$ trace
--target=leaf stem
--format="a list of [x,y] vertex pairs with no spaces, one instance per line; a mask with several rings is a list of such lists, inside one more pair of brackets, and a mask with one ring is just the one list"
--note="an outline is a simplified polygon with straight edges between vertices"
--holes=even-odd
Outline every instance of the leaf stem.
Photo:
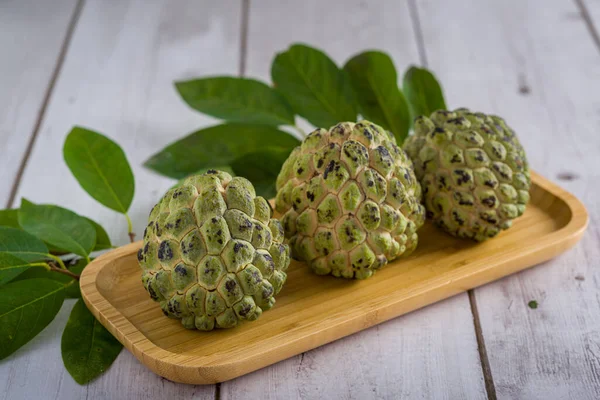
[[307,133],[301,128],[296,125],[293,125],[293,128],[300,134],[302,138],[306,138],[307,137]]
[[45,263],[32,263],[27,265],[30,267],[43,267],[49,271],[51,270],[51,268],[49,264]]
[[130,241],[132,244],[135,240],[135,234],[133,231],[132,221],[131,220],[127,213],[124,213],[124,215],[127,221],[128,227],[128,233],[130,240]]
[[68,270],[63,261],[58,257],[51,254],[46,254],[46,256],[52,259],[59,265],[62,270]]

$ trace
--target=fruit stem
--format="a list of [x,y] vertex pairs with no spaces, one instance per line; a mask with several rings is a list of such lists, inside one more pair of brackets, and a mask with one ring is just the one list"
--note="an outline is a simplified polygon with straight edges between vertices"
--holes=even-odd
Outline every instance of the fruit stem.
[[127,221],[128,227],[128,233],[130,240],[130,241],[132,244],[135,240],[135,234],[133,231],[132,222],[130,218],[126,212],[124,215]]

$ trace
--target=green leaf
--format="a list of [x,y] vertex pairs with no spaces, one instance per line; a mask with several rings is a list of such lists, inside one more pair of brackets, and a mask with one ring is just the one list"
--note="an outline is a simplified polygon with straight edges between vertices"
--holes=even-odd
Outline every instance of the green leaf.
[[344,70],[348,72],[357,95],[360,112],[364,118],[373,122],[392,132],[396,137],[398,144],[402,144],[408,133],[410,125],[410,113],[407,101],[398,87],[397,74],[392,60],[386,53],[375,51],[368,51],[355,56],[346,63]]
[[403,81],[403,89],[410,105],[413,119],[418,116],[423,115],[428,116],[434,111],[447,108],[445,102],[443,93],[440,85],[435,77],[428,69],[411,66],[405,73]]
[[276,55],[271,68],[272,79],[277,90],[282,93],[291,105],[293,110],[317,127],[327,128],[340,122],[356,120],[357,111],[355,95],[346,73],[338,68],[334,62],[324,53],[319,50],[300,44],[294,44],[286,51]]
[[231,163],[232,167],[237,176],[242,176],[250,180],[253,184],[257,194],[268,199],[272,198],[276,195],[275,182],[283,164],[292,150],[265,149],[244,155]]
[[[79,281],[69,276],[42,268],[30,268],[22,273],[12,281],[14,282],[21,280],[32,279],[36,279],[40,278],[53,280],[59,282],[65,286],[65,297],[70,298],[80,298],[81,296]],[[83,258],[76,261],[75,264],[68,264],[67,267],[73,273],[80,275],[88,263]]]
[[48,243],[61,249],[85,257],[87,257],[94,247],[96,240],[96,231],[93,225],[88,222],[85,218],[80,216],[69,210],[53,205],[36,205],[23,198],[21,204],[19,215],[19,222],[23,229]]
[[68,254],[68,252],[64,250],[58,248],[48,243],[45,244],[48,246],[48,247],[50,254],[61,256],[62,255]]
[[12,281],[13,282],[30,279],[48,279],[52,280],[66,284],[74,280],[74,279],[66,275],[50,271],[44,268],[30,268],[21,274]]
[[121,343],[110,334],[96,319],[87,308],[83,300],[79,300],[74,306],[62,336],[61,347],[63,362],[67,370],[77,383],[82,385],[89,382],[104,372],[114,361],[123,347]]
[[[0,286],[12,280],[19,275],[34,265],[31,265],[30,263],[9,253],[5,252],[0,252]],[[43,265],[35,265],[36,267],[40,267]]]
[[[0,210],[0,226],[7,226],[22,229],[18,222],[18,209],[7,209],[5,210]],[[60,255],[65,254],[65,251],[64,251],[46,243],[47,248],[51,254]]]
[[86,217],[84,217],[94,228],[96,232],[96,242],[93,251],[97,251],[109,249],[113,247],[109,237],[107,233],[103,227],[94,221]]
[[45,258],[48,252],[48,249],[44,243],[36,237],[20,229],[8,227],[0,227],[0,251],[8,253],[23,260],[30,262],[41,260]]
[[267,148],[286,150],[290,150],[299,144],[298,140],[289,134],[274,127],[262,125],[228,123],[207,128],[193,133],[168,146],[145,162],[145,166],[161,174],[177,179],[181,179],[202,169],[228,165],[236,159],[248,153]]
[[33,338],[40,332],[52,321],[62,305],[64,298],[64,286],[58,282],[45,279],[31,279],[18,281],[4,285],[0,291],[0,359],[4,359]]
[[6,226],[16,228],[20,228],[18,221],[18,209],[3,209],[5,210],[0,210],[0,226]]
[[103,135],[81,127],[76,126],[71,130],[64,144],[63,153],[65,161],[71,171],[81,186],[96,200],[107,207],[124,214],[128,211],[133,198],[135,185],[133,174],[124,152],[119,145]]
[[175,83],[176,88],[183,99],[189,106],[203,113],[229,121],[270,125],[294,125],[294,114],[289,104],[280,94],[264,83],[253,79],[232,77],[214,77],[180,82]]

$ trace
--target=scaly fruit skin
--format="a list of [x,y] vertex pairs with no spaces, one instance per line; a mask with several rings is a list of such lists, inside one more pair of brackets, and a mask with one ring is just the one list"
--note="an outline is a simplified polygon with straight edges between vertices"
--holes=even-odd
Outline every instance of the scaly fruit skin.
[[404,148],[414,163],[416,174],[422,186],[427,215],[438,226],[454,236],[481,241],[494,237],[501,231],[510,227],[513,220],[524,213],[529,197],[530,179],[529,168],[524,150],[513,130],[500,117],[471,112],[463,108],[452,111],[435,111],[430,118],[423,116],[415,118],[414,127],[415,133],[406,140]]
[[363,279],[369,277],[376,271],[398,256],[408,254],[416,248],[418,238],[416,231],[424,222],[424,209],[421,203],[421,188],[414,174],[411,162],[402,149],[397,146],[393,137],[381,128],[367,121],[357,123],[347,122],[337,124],[329,130],[317,129],[305,138],[302,144],[294,150],[284,164],[277,180],[276,210],[283,215],[283,223],[285,234],[289,241],[294,258],[307,262],[317,274],[331,274],[338,277]]
[[283,244],[284,234],[280,221],[271,218],[272,209],[265,199],[256,195],[253,185],[244,178],[231,176],[224,172],[209,170],[206,174],[189,177],[180,185],[168,191],[150,213],[149,222],[144,234],[143,248],[138,251],[138,258],[142,271],[142,282],[152,299],[159,302],[164,314],[172,318],[180,319],[185,328],[204,330],[235,327],[241,320],[254,320],[275,304],[274,296],[280,291],[286,279],[286,270],[290,261],[289,246]]

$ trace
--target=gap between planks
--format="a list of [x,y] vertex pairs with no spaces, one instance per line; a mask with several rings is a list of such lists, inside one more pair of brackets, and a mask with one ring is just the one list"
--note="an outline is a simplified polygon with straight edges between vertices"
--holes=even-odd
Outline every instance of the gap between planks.
[[469,301],[473,317],[474,328],[476,336],[482,371],[484,377],[486,392],[489,400],[497,400],[497,396],[490,363],[488,358],[480,320],[475,296],[474,289],[470,289],[468,292]]
[[243,77],[245,75],[247,58],[248,31],[249,22],[249,18],[250,0],[242,0],[241,11],[240,36],[240,47],[239,70],[239,75]]
[[51,76],[39,110],[37,116],[29,141],[25,150],[23,156],[12,185],[9,197],[6,204],[6,208],[12,207],[25,169],[29,160],[32,150],[38,136],[46,111],[58,77],[62,68],[72,38],[83,9],[84,4],[84,0],[78,0],[75,6],[61,47],[57,59],[54,69]]
[[594,43],[596,48],[600,51],[600,36],[591,17],[588,9],[584,1],[586,0],[574,0],[576,4],[580,11],[582,17]]
[[[486,393],[489,400],[497,400],[497,395],[491,370],[491,366],[488,358],[476,301],[474,289],[470,289],[467,291],[472,315],[474,328],[482,372],[484,379]],[[408,5],[415,35],[416,43],[419,54],[420,61],[423,66],[427,67],[428,63],[426,50],[423,33],[416,0],[408,0]]]
[[415,0],[408,0],[408,6],[411,19],[413,23],[413,28],[415,36],[418,51],[421,64],[424,66],[428,66],[428,63],[422,28],[418,11],[418,7]]

